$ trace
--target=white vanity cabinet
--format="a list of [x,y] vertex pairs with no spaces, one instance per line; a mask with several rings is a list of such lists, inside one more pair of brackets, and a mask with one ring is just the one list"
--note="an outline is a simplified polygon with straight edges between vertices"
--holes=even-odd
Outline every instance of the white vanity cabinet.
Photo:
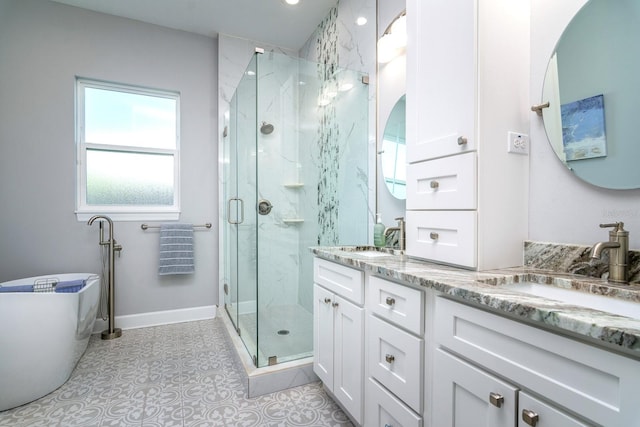
[[314,258],[314,315],[313,319],[314,337],[314,371],[335,398],[357,423],[361,424],[363,415],[364,366],[362,362],[364,357],[364,275],[362,271],[324,260]]
[[490,425],[494,427],[510,426],[569,427],[601,425],[611,427],[638,425],[637,408],[639,402],[637,388],[640,378],[640,361],[614,353],[450,300],[440,297],[436,299],[435,328],[436,347],[434,361],[433,396],[433,426],[455,426]]
[[527,218],[528,160],[526,156],[507,153],[507,135],[509,131],[522,132],[528,129],[529,0],[407,0],[407,26],[409,41],[407,51],[407,210],[406,217],[407,253],[412,256],[477,269],[490,269],[521,264],[521,245],[527,234]]
[[420,290],[372,276],[368,279],[366,304],[367,314],[367,371],[369,377],[366,384],[365,403],[365,426],[422,427],[424,362],[424,293]]

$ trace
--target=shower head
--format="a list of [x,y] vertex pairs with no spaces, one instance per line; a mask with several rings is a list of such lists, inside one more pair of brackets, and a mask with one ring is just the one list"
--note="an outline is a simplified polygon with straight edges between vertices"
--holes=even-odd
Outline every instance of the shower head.
[[261,126],[260,128],[260,132],[263,134],[267,135],[272,133],[274,129],[274,127],[273,125],[263,121]]

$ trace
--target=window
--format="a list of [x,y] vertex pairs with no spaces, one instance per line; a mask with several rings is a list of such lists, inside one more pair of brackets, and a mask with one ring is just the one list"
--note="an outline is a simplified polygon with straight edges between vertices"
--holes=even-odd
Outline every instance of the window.
[[78,78],[76,87],[77,191],[77,215],[79,220],[86,220],[89,216],[97,213],[110,214],[115,220],[144,219],[149,220],[178,219],[179,210],[179,97],[177,93]]

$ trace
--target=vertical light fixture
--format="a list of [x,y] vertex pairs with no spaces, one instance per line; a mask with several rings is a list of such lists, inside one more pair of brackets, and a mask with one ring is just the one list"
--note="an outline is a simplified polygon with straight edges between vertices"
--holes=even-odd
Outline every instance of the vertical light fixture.
[[389,62],[402,53],[406,47],[407,43],[406,16],[406,12],[404,11],[394,19],[394,20],[387,28],[382,36],[378,41],[378,63],[385,63]]

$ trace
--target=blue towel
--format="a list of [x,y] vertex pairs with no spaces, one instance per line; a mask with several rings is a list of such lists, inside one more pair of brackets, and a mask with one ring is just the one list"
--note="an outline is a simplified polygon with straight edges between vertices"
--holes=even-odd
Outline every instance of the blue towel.
[[74,293],[80,291],[86,284],[86,280],[82,279],[75,280],[71,280],[63,282],[58,282],[55,287],[55,293]]
[[162,224],[160,228],[159,275],[184,274],[194,274],[193,232],[193,224],[171,223],[169,224]]
[[13,286],[0,286],[0,293],[24,292],[33,292],[33,285],[17,285]]

